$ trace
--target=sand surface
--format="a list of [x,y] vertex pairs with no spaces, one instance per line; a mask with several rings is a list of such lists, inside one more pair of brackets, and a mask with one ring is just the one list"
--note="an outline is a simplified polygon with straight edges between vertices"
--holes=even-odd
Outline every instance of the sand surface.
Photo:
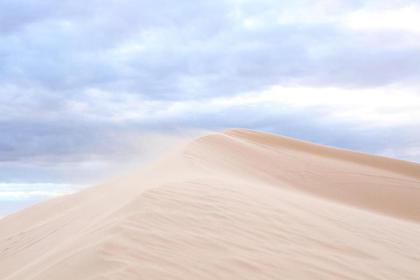
[[22,279],[28,280],[69,279],[248,279],[420,279],[420,165],[407,162],[325,147],[265,133],[238,129],[202,137],[150,167],[122,179],[39,204],[0,220],[0,280]]

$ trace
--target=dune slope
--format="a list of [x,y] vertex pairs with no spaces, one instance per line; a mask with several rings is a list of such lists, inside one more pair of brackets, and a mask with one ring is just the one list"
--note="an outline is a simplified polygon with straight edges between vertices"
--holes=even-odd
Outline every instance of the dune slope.
[[42,203],[0,220],[0,279],[239,279],[420,279],[420,168],[418,164],[331,148],[255,131],[237,129],[202,137],[152,166],[126,178]]

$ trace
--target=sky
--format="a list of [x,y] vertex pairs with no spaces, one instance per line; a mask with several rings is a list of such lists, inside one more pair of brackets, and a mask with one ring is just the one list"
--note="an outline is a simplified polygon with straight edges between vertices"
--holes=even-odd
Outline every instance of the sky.
[[0,0],[0,202],[31,194],[45,197],[72,184],[88,184],[119,166],[142,162],[172,148],[173,143],[182,143],[206,132],[232,127],[242,127],[273,132],[318,143],[420,162],[420,2],[411,0],[350,1],[328,0],[309,1],[247,0],[176,1],[110,0],[73,1],[39,0]]

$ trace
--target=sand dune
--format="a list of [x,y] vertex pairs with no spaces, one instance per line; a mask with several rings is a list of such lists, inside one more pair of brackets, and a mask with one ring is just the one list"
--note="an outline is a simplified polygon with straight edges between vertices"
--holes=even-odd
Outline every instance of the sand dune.
[[326,147],[260,132],[238,129],[202,137],[150,167],[126,178],[42,203],[0,220],[0,279],[201,279],[420,279],[420,165],[397,160]]

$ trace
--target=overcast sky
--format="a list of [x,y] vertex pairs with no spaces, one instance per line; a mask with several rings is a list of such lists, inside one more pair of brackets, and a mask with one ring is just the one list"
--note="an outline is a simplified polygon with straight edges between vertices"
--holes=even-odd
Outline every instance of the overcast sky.
[[0,182],[54,182],[67,183],[82,181],[104,167],[145,157],[150,150],[167,146],[162,133],[174,140],[182,140],[203,131],[235,127],[244,127],[269,131],[320,143],[420,162],[420,6],[417,1],[380,0],[376,1],[336,0],[299,1],[257,0],[213,0],[209,1],[163,0],[146,1],[140,0],[61,1],[53,0],[0,0]]

